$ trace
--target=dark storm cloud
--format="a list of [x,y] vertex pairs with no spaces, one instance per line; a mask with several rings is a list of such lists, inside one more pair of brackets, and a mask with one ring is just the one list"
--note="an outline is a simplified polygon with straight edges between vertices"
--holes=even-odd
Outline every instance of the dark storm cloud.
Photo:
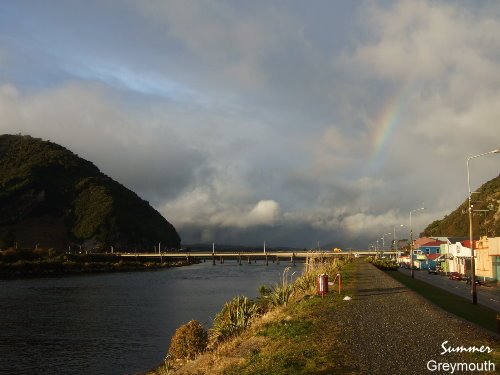
[[[499,62],[500,38],[499,6],[495,3],[405,1],[385,2],[308,2],[160,1],[68,1],[9,1],[0,4],[0,131],[27,133],[62,144],[98,165],[105,172],[148,199],[179,229],[184,243],[206,241],[258,244],[264,242],[312,247],[317,241],[349,247],[364,246],[397,224],[408,224],[408,211],[425,204],[427,210],[413,218],[416,231],[445,214],[466,198],[465,157],[499,147],[497,120],[500,116],[500,87]],[[475,187],[498,174],[498,157],[477,159],[472,175]]]

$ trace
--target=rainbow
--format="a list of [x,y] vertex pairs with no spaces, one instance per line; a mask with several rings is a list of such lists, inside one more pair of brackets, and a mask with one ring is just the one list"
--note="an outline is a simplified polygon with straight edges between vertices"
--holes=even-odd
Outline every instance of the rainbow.
[[374,163],[378,164],[383,162],[386,148],[396,129],[398,124],[400,123],[401,114],[405,106],[409,90],[408,89],[408,85],[404,85],[402,89],[398,90],[397,94],[392,96],[387,102],[374,121],[374,131],[372,137],[370,160]]

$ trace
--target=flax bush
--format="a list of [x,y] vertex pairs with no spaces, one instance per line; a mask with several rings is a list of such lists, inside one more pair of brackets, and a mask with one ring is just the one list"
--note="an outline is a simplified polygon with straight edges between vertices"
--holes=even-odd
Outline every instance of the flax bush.
[[195,320],[192,320],[178,328],[172,338],[169,350],[169,354],[178,359],[194,359],[198,354],[203,352],[206,349],[208,341],[208,333],[199,322]]
[[305,273],[301,276],[295,280],[294,286],[296,291],[303,293],[306,293],[310,291],[315,287],[316,283],[317,276],[312,272],[308,272],[310,273]]
[[271,305],[272,306],[276,306],[287,305],[294,292],[294,284],[292,281],[293,274],[289,276],[290,267],[286,267],[283,272],[281,284],[277,284],[273,287],[271,289],[266,297]]
[[279,306],[283,305],[286,306],[293,294],[294,290],[293,285],[288,284],[286,285],[277,285],[273,287],[271,292],[268,297],[269,301],[272,306]]
[[259,306],[244,296],[238,296],[225,304],[220,312],[215,317],[213,325],[209,332],[211,346],[226,340],[240,332],[250,325],[252,319],[261,313]]

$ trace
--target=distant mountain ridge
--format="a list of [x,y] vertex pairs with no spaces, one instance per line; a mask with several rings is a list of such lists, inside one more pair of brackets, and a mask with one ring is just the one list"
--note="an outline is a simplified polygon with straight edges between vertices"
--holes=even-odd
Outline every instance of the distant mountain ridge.
[[0,249],[16,244],[20,247],[31,247],[40,246],[66,249],[70,244],[84,246],[88,249],[96,247],[105,248],[113,247],[129,251],[153,250],[153,246],[161,242],[163,248],[179,248],[181,240],[175,228],[147,202],[119,183],[99,171],[95,165],[57,144],[28,136],[14,135],[0,135]]
[[[485,235],[491,237],[500,236],[500,175],[484,184],[480,188],[476,190],[477,194],[472,194],[473,212],[473,234],[475,239]],[[469,237],[468,198],[460,206],[451,213],[440,220],[437,220],[427,226],[421,235],[426,236],[442,236],[465,237]]]

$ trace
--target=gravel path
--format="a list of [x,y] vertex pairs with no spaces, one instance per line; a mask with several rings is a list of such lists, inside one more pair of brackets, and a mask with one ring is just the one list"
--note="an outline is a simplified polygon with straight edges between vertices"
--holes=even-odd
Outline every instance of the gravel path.
[[[468,353],[448,353],[441,355],[443,342],[448,341],[447,347],[468,346],[480,347],[486,345],[498,350],[499,344],[498,338],[483,329],[462,320],[438,308],[367,262],[356,262],[356,292],[351,301],[345,301],[345,305],[336,312],[335,319],[342,331],[342,342],[352,359],[356,374],[414,374],[451,373],[451,371],[431,371],[426,367],[429,361],[434,360],[438,363],[456,363],[460,362],[475,363],[481,360],[471,358]],[[483,374],[486,372],[461,372],[455,370],[455,374],[474,373]],[[498,358],[497,350],[492,353]]]

